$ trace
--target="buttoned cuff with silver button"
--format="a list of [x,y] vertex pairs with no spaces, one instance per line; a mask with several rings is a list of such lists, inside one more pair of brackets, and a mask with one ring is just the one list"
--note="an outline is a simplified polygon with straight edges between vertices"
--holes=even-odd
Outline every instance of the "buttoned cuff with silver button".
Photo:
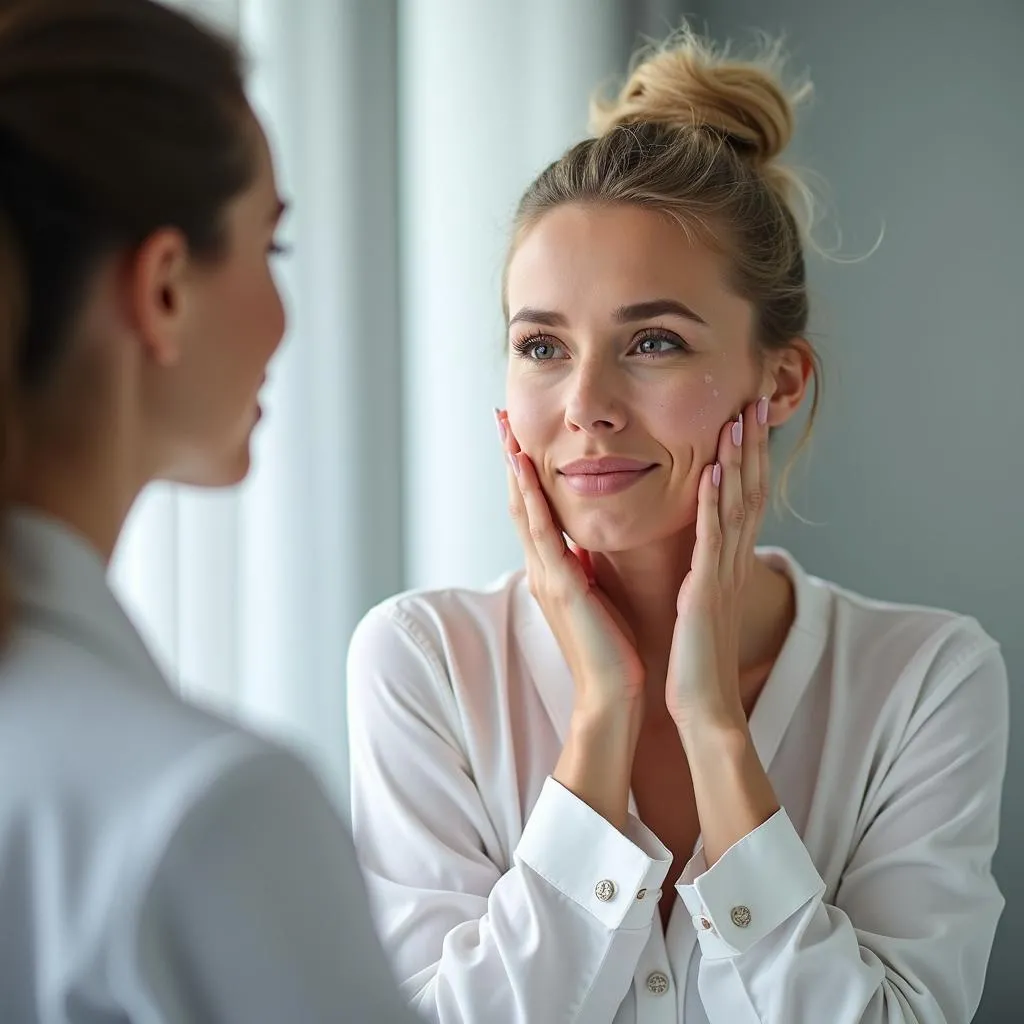
[[739,955],[777,928],[810,901],[823,895],[825,886],[802,840],[784,810],[780,810],[767,821],[735,844],[708,870],[701,848],[686,866],[676,888],[692,916],[703,956],[709,959],[723,959]]
[[625,833],[621,832],[557,781],[549,776],[525,826],[515,853],[516,862],[528,867],[611,929],[636,929],[650,926],[661,896],[661,888],[672,862],[671,852],[635,817],[629,816]]

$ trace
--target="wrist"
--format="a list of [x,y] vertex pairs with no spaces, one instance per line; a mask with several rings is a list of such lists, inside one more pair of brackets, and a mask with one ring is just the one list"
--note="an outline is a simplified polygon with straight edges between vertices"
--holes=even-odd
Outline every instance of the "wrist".
[[570,732],[576,735],[582,743],[592,744],[610,751],[622,749],[627,753],[630,766],[638,743],[646,706],[642,699],[628,699],[620,696],[610,700],[588,700],[577,697],[570,722]]
[[698,760],[708,756],[715,762],[742,761],[754,746],[747,719],[741,715],[688,716],[684,719],[677,719],[675,723],[683,747],[689,760]]
[[644,700],[620,693],[616,693],[609,696],[596,687],[589,693],[582,687],[577,690],[569,726],[585,733],[594,732],[618,732],[643,715]]
[[679,732],[690,770],[703,840],[706,865],[710,868],[738,841],[768,820],[779,808],[779,801],[760,759],[747,723],[711,720],[706,722],[692,722]]
[[633,763],[639,729],[632,716],[622,704],[614,707],[586,706],[574,709],[561,755],[552,774],[555,780],[586,803],[621,831],[625,831]]

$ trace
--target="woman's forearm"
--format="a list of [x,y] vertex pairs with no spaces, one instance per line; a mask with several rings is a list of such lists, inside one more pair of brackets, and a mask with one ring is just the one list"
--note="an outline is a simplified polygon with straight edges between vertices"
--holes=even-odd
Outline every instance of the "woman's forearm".
[[701,831],[705,861],[709,869],[734,844],[772,817],[779,808],[779,802],[759,758],[746,722],[732,726],[724,726],[698,723],[680,730],[680,735],[690,768]]
[[639,711],[625,705],[619,705],[607,709],[574,711],[563,749],[552,777],[622,832],[626,827],[632,770],[639,732]]

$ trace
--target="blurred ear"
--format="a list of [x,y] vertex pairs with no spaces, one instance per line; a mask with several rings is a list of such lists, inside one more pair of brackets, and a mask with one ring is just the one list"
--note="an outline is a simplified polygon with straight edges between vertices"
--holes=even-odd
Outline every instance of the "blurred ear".
[[814,368],[813,348],[804,338],[794,338],[786,348],[768,353],[765,362],[765,374],[762,383],[763,393],[769,395],[768,425],[780,426],[789,420],[804,400]]
[[165,228],[151,234],[134,253],[127,268],[130,315],[146,355],[160,366],[173,366],[182,356],[188,308],[190,262],[188,244],[182,232],[176,229]]

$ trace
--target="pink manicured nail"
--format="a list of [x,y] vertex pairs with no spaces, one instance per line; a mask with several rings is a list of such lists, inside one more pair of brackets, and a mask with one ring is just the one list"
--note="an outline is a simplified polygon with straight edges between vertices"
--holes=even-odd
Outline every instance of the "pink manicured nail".
[[722,471],[721,464],[717,462],[713,465],[712,480],[713,484],[716,488],[720,486]]
[[742,414],[740,414],[737,421],[733,424],[731,434],[734,445],[738,447],[742,444],[743,432],[743,419]]
[[501,411],[495,407],[494,413],[500,440],[503,444],[507,439],[507,431]]
[[512,453],[508,453],[508,460],[517,478],[520,474],[520,466],[518,456]]
[[763,426],[763,425],[767,424],[768,416],[769,399],[765,396],[762,396],[759,400],[757,406],[757,419],[759,424]]

